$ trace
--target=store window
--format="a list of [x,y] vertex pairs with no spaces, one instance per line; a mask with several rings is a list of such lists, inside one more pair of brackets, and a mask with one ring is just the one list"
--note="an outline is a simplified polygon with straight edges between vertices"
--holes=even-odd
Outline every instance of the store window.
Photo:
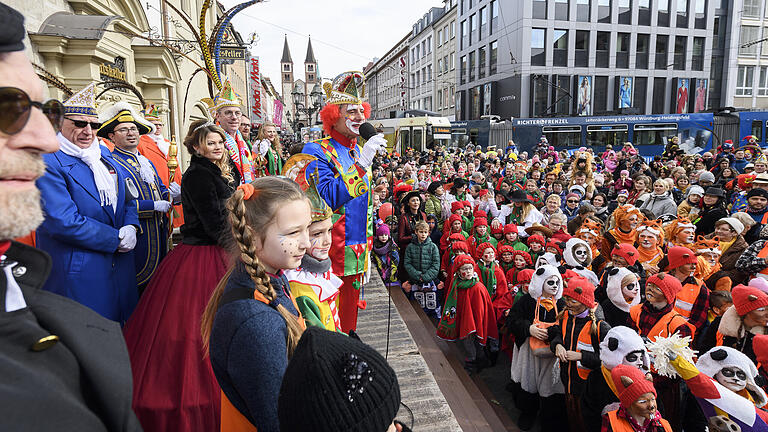
[[593,99],[594,114],[597,115],[604,112],[608,109],[607,103],[608,99],[608,76],[595,76],[594,81],[595,81],[594,88],[594,101]]

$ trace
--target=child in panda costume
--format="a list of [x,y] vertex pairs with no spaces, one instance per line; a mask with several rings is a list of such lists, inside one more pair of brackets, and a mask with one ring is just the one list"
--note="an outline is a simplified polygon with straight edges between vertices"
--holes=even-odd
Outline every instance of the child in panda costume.
[[571,237],[565,244],[565,249],[563,252],[563,258],[566,268],[585,278],[595,286],[599,285],[599,281],[595,273],[589,269],[592,262],[592,251],[590,245],[585,241],[575,237]]
[[607,299],[603,300],[601,303],[602,310],[606,321],[612,326],[617,326],[626,324],[630,318],[629,313],[630,308],[640,303],[641,298],[640,293],[640,285],[637,276],[631,271],[624,267],[610,267],[605,274]]
[[581,399],[581,413],[586,431],[599,431],[601,427],[603,414],[618,407],[619,400],[616,385],[613,381],[610,370],[621,364],[636,367],[647,373],[650,368],[650,358],[642,338],[631,328],[624,326],[618,326],[609,329],[599,347],[599,353],[601,364],[600,368],[589,374]]
[[685,381],[691,392],[696,398],[710,426],[710,431],[738,430],[742,432],[768,432],[768,412],[759,409],[768,402],[765,392],[755,382],[758,372],[756,366],[746,355],[735,349],[719,345],[700,356],[695,366],[672,351],[667,353],[671,365]]
[[558,361],[550,349],[547,329],[556,323],[557,314],[564,309],[564,302],[561,298],[563,293],[563,280],[561,272],[565,268],[559,268],[542,262],[535,270],[530,283],[528,294],[515,302],[507,318],[507,328],[511,330],[515,340],[511,364],[512,387],[517,395],[515,403],[522,413],[517,423],[522,430],[530,430],[539,414],[542,432],[564,430],[562,423],[564,419],[564,388],[556,368]]

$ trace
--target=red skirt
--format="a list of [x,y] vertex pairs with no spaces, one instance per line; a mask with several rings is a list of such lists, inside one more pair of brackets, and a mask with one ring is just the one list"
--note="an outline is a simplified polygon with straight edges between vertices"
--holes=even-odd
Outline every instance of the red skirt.
[[145,432],[164,431],[218,431],[220,427],[220,389],[212,370],[209,359],[204,355],[200,328],[201,317],[213,291],[228,269],[229,258],[224,250],[217,246],[195,246],[180,244],[169,253],[159,266],[124,329],[124,334],[130,356],[133,375],[133,408]]
[[457,299],[457,314],[459,334],[459,339],[466,339],[470,334],[475,333],[480,344],[485,345],[488,338],[498,339],[498,332],[495,313],[488,291],[480,282],[468,289],[459,289]]

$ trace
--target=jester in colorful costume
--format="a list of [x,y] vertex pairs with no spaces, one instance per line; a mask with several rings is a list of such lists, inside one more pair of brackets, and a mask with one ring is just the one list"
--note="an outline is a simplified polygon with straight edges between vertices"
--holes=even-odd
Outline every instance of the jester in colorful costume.
[[302,152],[318,159],[309,163],[308,172],[318,172],[317,189],[319,194],[333,211],[332,245],[330,251],[333,272],[343,280],[337,303],[342,331],[347,332],[356,328],[358,307],[365,308],[364,302],[358,302],[364,274],[367,270],[373,237],[373,211],[370,190],[371,166],[374,158],[381,148],[386,146],[386,141],[381,134],[374,136],[362,146],[358,146],[359,128],[370,115],[370,105],[365,101],[365,76],[360,72],[343,72],[332,81],[324,84],[328,104],[319,112],[327,137],[306,144]]
[[228,78],[224,82],[220,91],[214,99],[206,98],[201,100],[208,105],[209,112],[216,122],[226,133],[226,138],[225,146],[233,166],[232,173],[238,185],[252,182],[255,177],[255,171],[248,146],[239,130],[242,114],[241,109],[243,105],[240,96],[235,93]]

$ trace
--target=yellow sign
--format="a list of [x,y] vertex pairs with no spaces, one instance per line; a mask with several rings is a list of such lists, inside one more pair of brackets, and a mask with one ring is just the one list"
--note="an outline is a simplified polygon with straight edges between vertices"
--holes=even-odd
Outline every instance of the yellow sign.
[[100,66],[100,74],[107,77],[111,78],[125,81],[126,73],[122,71],[111,65],[102,63]]

